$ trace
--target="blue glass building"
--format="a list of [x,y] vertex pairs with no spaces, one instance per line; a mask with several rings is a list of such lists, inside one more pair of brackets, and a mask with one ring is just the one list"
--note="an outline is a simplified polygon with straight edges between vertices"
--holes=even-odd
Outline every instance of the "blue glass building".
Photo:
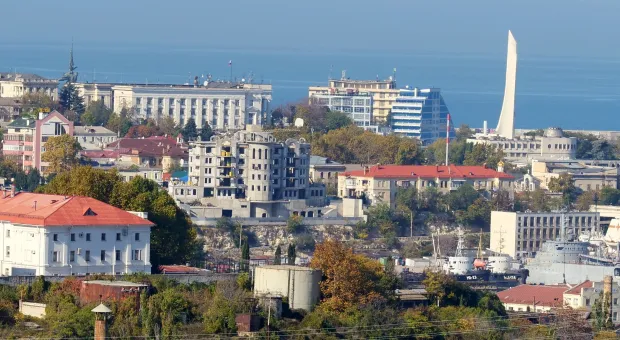
[[[445,138],[447,121],[449,112],[438,88],[421,89],[415,88],[413,89],[401,89],[398,96],[392,106],[391,115],[391,126],[394,133],[404,135],[408,137],[419,139],[423,145],[427,145],[431,144],[439,138]],[[450,133],[450,139],[455,138],[455,131],[451,122]]]

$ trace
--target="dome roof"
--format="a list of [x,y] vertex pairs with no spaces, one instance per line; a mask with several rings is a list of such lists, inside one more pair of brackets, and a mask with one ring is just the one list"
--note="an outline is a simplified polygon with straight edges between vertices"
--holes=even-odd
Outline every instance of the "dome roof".
[[544,136],[547,137],[564,137],[563,131],[561,128],[557,127],[550,127],[545,131]]

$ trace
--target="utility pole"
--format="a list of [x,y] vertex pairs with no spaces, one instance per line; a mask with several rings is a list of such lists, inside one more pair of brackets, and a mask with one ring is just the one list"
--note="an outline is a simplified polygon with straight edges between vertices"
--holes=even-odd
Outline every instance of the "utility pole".
[[410,214],[410,236],[413,240],[413,232],[414,220],[413,211],[411,211]]
[[267,340],[270,340],[270,324],[271,306],[271,296],[269,296],[268,316],[267,325]]

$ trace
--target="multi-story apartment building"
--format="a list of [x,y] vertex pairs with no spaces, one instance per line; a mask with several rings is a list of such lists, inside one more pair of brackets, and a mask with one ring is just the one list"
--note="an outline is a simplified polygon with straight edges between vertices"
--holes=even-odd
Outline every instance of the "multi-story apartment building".
[[542,136],[530,137],[532,136],[522,136],[509,139],[496,135],[489,134],[485,131],[481,134],[467,140],[469,143],[493,145],[499,149],[503,150],[506,159],[510,161],[519,163],[526,164],[534,160],[571,160],[576,158],[577,142],[577,137],[565,137],[561,128],[548,128]]
[[310,157],[310,163],[309,174],[312,182],[325,184],[328,190],[332,194],[337,191],[338,179],[338,175],[346,170],[346,166],[340,163],[331,160],[328,158],[314,155]]
[[100,150],[106,148],[110,144],[116,141],[118,136],[116,133],[104,127],[100,126],[74,126],[74,136],[84,151],[85,150]]
[[0,264],[2,275],[55,275],[62,276],[95,274],[126,274],[140,272],[150,273],[150,228],[154,225],[144,218],[145,213],[130,213],[88,197],[69,197],[65,196],[28,193],[17,193],[13,191],[0,193],[0,232],[3,236],[0,255]]
[[25,94],[30,93],[43,93],[49,96],[54,100],[58,100],[58,81],[42,77],[35,74],[2,73],[0,74],[0,97],[17,98],[21,97]]
[[15,162],[21,166],[23,170],[37,169],[42,172],[45,172],[48,165],[46,162],[42,162],[41,155],[45,151],[44,146],[47,141],[50,137],[66,134],[73,135],[74,128],[72,123],[59,113],[55,111],[48,114],[40,113],[38,120],[30,119],[18,118],[8,125],[3,141],[3,153],[4,157]]
[[169,190],[172,196],[181,201],[188,202],[199,200],[206,206],[205,217],[287,217],[291,214],[299,214],[306,217],[318,217],[321,213],[321,206],[325,205],[325,185],[309,183],[310,145],[302,139],[298,140],[290,139],[279,143],[272,134],[259,131],[258,127],[251,127],[246,130],[212,137],[210,141],[201,141],[193,143],[190,149],[188,183],[171,184]]
[[562,234],[562,227],[566,228],[566,234],[575,237],[600,230],[600,213],[584,212],[507,212],[493,211],[491,215],[491,234],[490,249],[495,252],[506,254],[515,258],[532,257],[541,247],[544,241],[558,239]]
[[394,208],[396,195],[399,188],[415,187],[418,191],[422,191],[429,187],[434,187],[443,192],[449,192],[457,189],[467,183],[471,185],[477,190],[484,190],[490,192],[497,190],[512,190],[514,177],[503,172],[503,165],[501,162],[498,171],[482,166],[454,166],[390,165],[379,165],[359,170],[345,172],[338,176],[338,197],[345,198],[355,198],[364,197],[369,200],[371,204],[386,203]]
[[146,84],[75,84],[78,91],[85,99],[85,103],[95,100],[102,101],[116,112],[120,112],[123,107],[136,109],[137,114],[140,118],[157,120],[169,117],[173,118],[178,124],[185,124],[190,118],[194,119],[199,128],[207,122],[213,129],[224,130],[237,130],[244,129],[247,124],[262,125],[271,123],[269,106],[272,98],[272,85],[222,82],[206,82],[201,86],[197,85]]
[[[400,90],[399,95],[393,104],[392,109],[391,125],[394,133],[405,135],[405,136],[419,139],[423,145],[429,145],[439,138],[445,138],[449,115],[448,109],[438,88],[420,89],[419,88]],[[452,126],[449,132],[450,139],[456,136]]]
[[343,71],[342,79],[334,80],[329,80],[328,86],[313,86],[309,87],[309,98],[319,95],[323,95],[327,93],[352,90],[367,93],[372,96],[372,117],[377,121],[386,121],[393,104],[398,96],[399,91],[396,87],[396,83],[391,76],[389,80],[380,81],[378,80],[352,80],[347,78]]
[[332,111],[339,111],[348,114],[349,116],[357,126],[364,127],[370,127],[373,123],[372,111],[373,107],[372,100],[372,94],[354,89],[341,90],[332,88],[323,92],[316,92],[309,98],[311,104],[328,107]]

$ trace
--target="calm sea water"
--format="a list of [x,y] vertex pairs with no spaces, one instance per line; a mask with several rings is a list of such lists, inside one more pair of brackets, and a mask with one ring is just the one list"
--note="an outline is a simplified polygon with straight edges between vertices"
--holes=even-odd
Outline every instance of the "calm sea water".
[[[495,126],[501,107],[504,85],[505,55],[463,55],[455,54],[411,53],[389,50],[380,52],[364,51],[260,50],[157,46],[125,46],[75,45],[75,58],[81,81],[93,81],[168,83],[184,83],[196,76],[211,74],[214,78],[229,79],[228,61],[233,60],[233,75],[239,79],[253,73],[255,81],[274,84],[273,107],[291,101],[299,100],[306,96],[308,86],[325,84],[329,75],[340,77],[341,70],[346,69],[348,78],[357,79],[385,79],[397,68],[397,82],[399,86],[440,87],[456,124],[464,123],[478,127],[487,119],[490,127]],[[620,124],[616,116],[620,111],[620,61],[600,59],[585,59],[554,57],[537,57],[520,55],[517,78],[516,128],[541,128],[549,126],[578,129],[620,130]],[[49,77],[59,77],[68,67],[69,46],[49,45],[0,44],[0,72],[15,68],[20,72],[36,73]]]

